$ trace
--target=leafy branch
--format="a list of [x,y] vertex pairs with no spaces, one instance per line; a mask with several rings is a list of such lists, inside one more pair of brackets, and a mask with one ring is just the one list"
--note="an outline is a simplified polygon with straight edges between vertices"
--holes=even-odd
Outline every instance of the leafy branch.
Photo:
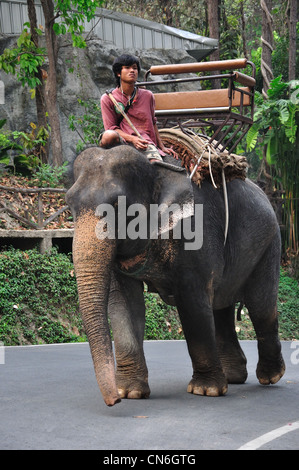
[[260,94],[256,93],[257,101],[257,106],[254,118],[254,123],[247,135],[247,148],[251,150],[255,149],[260,158],[269,165],[271,173],[266,175],[270,182],[274,191],[280,190],[282,195],[282,206],[284,213],[284,224],[285,228],[284,239],[285,246],[294,253],[299,252],[299,188],[298,184],[299,164],[298,152],[299,142],[299,81],[282,82],[280,76],[271,81],[267,100],[263,100]]
[[[6,73],[15,75],[24,87],[26,83],[30,88],[34,88],[41,83],[41,82],[37,75],[39,66],[40,68],[44,62],[46,54],[46,48],[37,47],[32,40],[31,34],[28,30],[27,27],[31,28],[29,23],[24,23],[25,27],[17,41],[17,47],[10,49],[6,48],[0,58],[0,70],[2,69]],[[41,30],[37,28],[36,30],[38,34],[42,34]]]
[[90,99],[86,101],[78,98],[78,102],[81,107],[83,107],[84,115],[76,116],[72,114],[68,116],[69,122],[69,126],[72,131],[76,131],[80,138],[76,148],[78,152],[83,149],[85,145],[92,144],[97,145],[100,133],[104,130],[102,119],[101,110],[99,105],[98,100]]
[[56,35],[70,33],[71,35],[73,46],[76,47],[82,48],[86,47],[86,42],[82,35],[84,31],[84,21],[90,22],[94,17],[96,10],[96,8],[101,6],[103,2],[100,0],[57,0],[55,7],[56,14],[54,18],[60,17],[60,23],[53,23],[53,29]]
[[[36,125],[32,122],[30,124],[31,128],[31,132],[15,131],[0,132],[0,163],[7,166],[8,168],[12,167],[16,171],[23,171],[26,173],[31,173],[37,170],[37,168],[41,165],[43,152],[45,152],[45,146],[49,137],[49,128],[41,127],[38,130]],[[6,120],[2,120],[0,123],[0,129],[4,125]]]
[[[269,99],[263,100],[260,93],[256,91],[256,99],[257,105],[254,117],[254,123],[247,135],[247,146],[248,150],[256,149],[261,156],[261,147],[267,146],[266,156],[268,164],[275,164],[278,155],[282,152],[282,142],[289,148],[284,150],[293,151],[293,143],[295,145],[298,126],[299,98],[299,84],[295,81],[285,83],[281,81],[281,76],[280,76],[271,81],[268,93]],[[296,99],[290,99],[290,90],[293,91],[292,96],[294,95]]]

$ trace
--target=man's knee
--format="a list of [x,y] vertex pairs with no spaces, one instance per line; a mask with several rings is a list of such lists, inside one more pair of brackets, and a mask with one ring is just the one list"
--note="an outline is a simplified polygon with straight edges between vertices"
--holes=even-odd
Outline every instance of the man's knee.
[[109,148],[114,146],[120,144],[120,137],[118,133],[116,131],[112,130],[107,130],[102,134],[100,142],[100,146],[105,148]]

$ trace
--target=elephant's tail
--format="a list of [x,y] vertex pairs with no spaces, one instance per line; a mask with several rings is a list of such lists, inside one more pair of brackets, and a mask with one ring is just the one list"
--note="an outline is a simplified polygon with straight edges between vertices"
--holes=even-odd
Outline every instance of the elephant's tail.
[[243,308],[244,304],[243,301],[241,301],[237,311],[237,320],[240,321],[241,321],[241,312]]

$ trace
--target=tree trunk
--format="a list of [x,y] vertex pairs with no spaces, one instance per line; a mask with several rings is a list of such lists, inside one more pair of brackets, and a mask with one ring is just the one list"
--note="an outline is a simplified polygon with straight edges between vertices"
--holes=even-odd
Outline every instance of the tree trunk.
[[296,34],[297,12],[297,0],[289,0],[289,74],[288,79],[293,81],[296,77]]
[[49,64],[48,69],[48,75],[45,87],[45,97],[51,130],[51,137],[52,159],[54,166],[59,166],[63,163],[62,150],[62,145],[59,115],[57,101],[57,87],[56,74],[57,52],[57,39],[53,29],[54,19],[54,5],[52,0],[41,0],[41,2],[45,19],[45,32],[46,44],[48,55],[48,60]]
[[247,45],[245,30],[245,23],[244,4],[244,0],[241,0],[240,3],[240,7],[241,25],[242,45],[243,49],[243,53],[245,58],[248,58],[247,47],[246,43]]
[[[219,43],[220,36],[219,31],[219,14],[220,0],[207,0],[208,12],[209,33],[209,37],[217,39]],[[211,53],[209,57],[211,61],[215,61],[219,60],[220,55],[219,46],[215,51]],[[220,88],[221,80],[219,79],[213,79],[212,82],[212,88]],[[219,70],[211,73],[214,74],[220,74]]]
[[270,81],[274,78],[272,70],[272,63],[273,41],[273,21],[271,13],[272,7],[272,0],[261,0],[262,16],[262,49],[261,68],[263,79],[263,86],[262,93],[264,98],[268,98],[267,92],[270,85]]
[[[41,82],[41,84],[36,86],[35,98],[36,102],[37,120],[37,125],[38,129],[42,127],[46,127],[47,123],[46,112],[46,107],[44,93],[44,89],[43,76],[41,67],[38,68],[37,76]],[[37,22],[36,11],[35,7],[34,0],[27,0],[27,4],[28,14],[30,24],[31,36],[32,40],[36,47],[39,47],[38,35],[36,31],[38,27]],[[45,146],[45,152],[41,156],[42,162],[47,164],[48,158],[48,143]]]
[[[272,70],[273,34],[273,21],[271,13],[272,7],[272,0],[261,0],[262,14],[262,38],[261,36],[262,44],[261,69],[263,80],[263,84],[262,93],[264,98],[267,99],[268,95],[267,93],[270,85],[270,81],[274,78]],[[267,145],[264,145],[263,152],[263,158],[264,164],[263,171],[266,178],[268,187],[271,185],[272,178],[270,174],[266,170],[267,166],[266,157]]]

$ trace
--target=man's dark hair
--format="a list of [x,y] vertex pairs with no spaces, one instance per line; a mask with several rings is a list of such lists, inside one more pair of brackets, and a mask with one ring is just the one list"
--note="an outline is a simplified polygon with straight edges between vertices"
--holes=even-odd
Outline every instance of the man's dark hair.
[[115,59],[112,66],[112,69],[114,73],[117,85],[118,87],[120,84],[120,77],[117,75],[121,73],[121,71],[123,66],[130,66],[134,64],[136,64],[137,65],[138,73],[140,73],[140,62],[138,58],[132,55],[126,54],[122,54],[122,55]]

